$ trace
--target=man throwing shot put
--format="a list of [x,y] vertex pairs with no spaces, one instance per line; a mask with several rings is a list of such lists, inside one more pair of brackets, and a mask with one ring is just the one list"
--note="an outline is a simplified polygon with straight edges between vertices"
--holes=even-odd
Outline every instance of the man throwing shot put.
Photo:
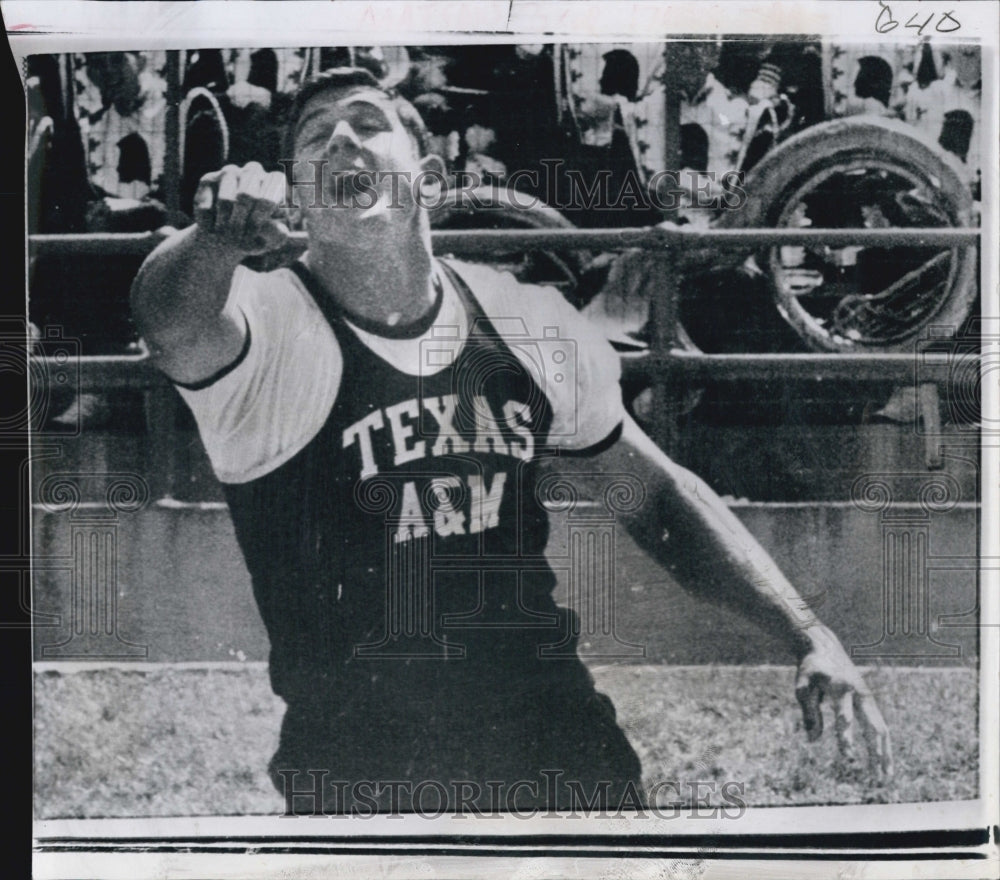
[[822,733],[821,699],[832,701],[840,745],[849,751],[858,725],[879,772],[890,772],[889,734],[872,695],[835,636],[818,622],[770,558],[707,485],[666,457],[626,414],[620,397],[618,356],[556,290],[525,285],[490,268],[433,258],[426,205],[444,181],[441,160],[425,153],[425,129],[412,106],[383,92],[366,71],[337,69],[306,83],[297,96],[287,133],[294,207],[308,233],[308,251],[295,265],[267,272],[250,271],[242,261],[287,245],[286,178],[252,163],[207,174],[196,193],[196,224],[168,238],[148,257],[133,286],[133,312],[154,359],[187,400],[225,494],[271,645],[271,685],[288,705],[270,775],[292,810],[308,812],[433,809],[571,809],[594,799],[605,808],[635,800],[640,784],[640,762],[574,649],[578,618],[552,600],[555,577],[544,557],[549,521],[541,482],[567,456],[590,456],[589,471],[627,476],[640,499],[619,517],[639,544],[689,589],[736,608],[782,638],[800,662],[796,691],[810,739]]

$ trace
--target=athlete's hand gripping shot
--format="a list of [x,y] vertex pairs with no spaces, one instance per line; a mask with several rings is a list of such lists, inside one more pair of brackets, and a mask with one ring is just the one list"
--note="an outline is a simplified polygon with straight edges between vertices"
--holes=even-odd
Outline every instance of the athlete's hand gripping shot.
[[[874,698],[833,632],[822,625],[754,537],[705,483],[667,457],[627,414],[621,399],[619,357],[597,330],[552,288],[526,285],[492,268],[433,256],[427,202],[441,191],[444,164],[426,149],[426,130],[413,106],[383,91],[367,71],[328,70],[299,89],[285,142],[289,177],[255,165],[229,166],[203,178],[195,199],[196,223],[164,241],[146,261],[132,289],[134,317],[157,365],[174,382],[190,408],[225,495],[271,646],[271,687],[288,704],[270,776],[293,811],[349,812],[360,804],[404,811],[442,803],[450,809],[574,808],[584,800],[608,806],[643,803],[641,762],[576,652],[577,615],[554,601],[555,576],[545,557],[550,515],[540,484],[567,459],[586,456],[590,472],[627,476],[642,487],[643,502],[620,515],[631,536],[686,589],[733,608],[781,638],[800,665],[795,687],[809,740],[823,734],[822,701],[832,705],[840,748],[853,752],[858,727],[877,775],[892,772],[890,737]],[[287,244],[286,210],[306,229],[309,250],[291,266],[256,273],[241,263]]]

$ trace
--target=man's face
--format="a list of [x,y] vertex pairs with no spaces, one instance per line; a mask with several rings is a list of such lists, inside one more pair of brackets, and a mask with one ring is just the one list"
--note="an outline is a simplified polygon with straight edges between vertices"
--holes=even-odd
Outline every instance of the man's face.
[[[336,224],[380,216],[387,221],[391,214],[410,214],[413,204],[412,185],[422,169],[415,142],[403,125],[391,100],[378,90],[363,85],[323,90],[308,101],[302,110],[294,138],[297,180],[324,179],[326,187],[321,201],[334,209],[323,212],[330,217],[326,222]],[[299,195],[299,203],[307,207],[315,202],[310,189],[303,189]],[[307,216],[316,209],[306,207]]]

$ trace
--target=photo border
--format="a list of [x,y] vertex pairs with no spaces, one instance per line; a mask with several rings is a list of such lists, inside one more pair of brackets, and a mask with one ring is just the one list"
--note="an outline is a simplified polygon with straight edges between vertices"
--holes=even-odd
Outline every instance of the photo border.
[[[1000,423],[996,377],[984,369],[997,351],[996,332],[984,350],[981,525],[980,798],[970,802],[838,807],[752,808],[734,827],[712,828],[711,821],[688,819],[649,831],[656,820],[586,819],[586,829],[567,834],[567,819],[534,819],[528,834],[523,821],[404,817],[289,821],[278,817],[199,817],[176,819],[47,820],[35,822],[35,877],[210,877],[326,876],[337,870],[354,876],[398,874],[445,877],[517,872],[518,876],[613,876],[626,869],[631,877],[684,875],[688,861],[703,865],[705,877],[779,873],[800,876],[904,877],[918,869],[923,875],[980,878],[995,875],[998,831],[998,628],[1000,624],[1000,506],[1000,439],[994,426]],[[16,61],[36,52],[160,48],[265,46],[379,43],[658,41],[665,36],[777,33],[844,40],[896,42],[897,37],[872,32],[878,2],[686,3],[572,2],[196,3],[99,3],[26,0],[7,0],[0,5]],[[989,2],[920,3],[921,10],[956,8],[983,49],[983,138],[990,155],[983,168],[983,319],[987,327],[1000,327],[997,291],[998,192],[997,5]],[[758,819],[774,830],[794,819],[796,834],[773,835],[755,824]],[[289,29],[289,21],[309,19],[308,29]],[[707,8],[725,14],[706,22]],[[882,841],[866,836],[875,827]]]

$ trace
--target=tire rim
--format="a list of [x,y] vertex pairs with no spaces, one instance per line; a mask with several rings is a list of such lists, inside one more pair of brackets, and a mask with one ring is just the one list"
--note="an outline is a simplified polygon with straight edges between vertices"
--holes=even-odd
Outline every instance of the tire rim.
[[[811,246],[799,248],[775,247],[769,250],[769,263],[778,310],[812,347],[827,350],[890,347],[913,337],[942,310],[954,288],[961,249],[908,247],[876,248]],[[882,196],[865,199],[856,210],[866,217],[864,228],[907,228],[889,221],[881,206],[893,200],[902,215],[907,212],[899,197],[924,214],[910,226],[956,226],[953,207],[940,191],[940,181],[901,165],[861,156],[840,161],[808,176],[784,203],[775,227],[784,228],[812,225],[808,201],[825,185],[841,183],[844,191],[863,182],[882,191]],[[881,257],[883,265],[898,262],[898,270],[871,290],[866,289],[858,262],[865,254]],[[839,228],[856,228],[849,220]]]

